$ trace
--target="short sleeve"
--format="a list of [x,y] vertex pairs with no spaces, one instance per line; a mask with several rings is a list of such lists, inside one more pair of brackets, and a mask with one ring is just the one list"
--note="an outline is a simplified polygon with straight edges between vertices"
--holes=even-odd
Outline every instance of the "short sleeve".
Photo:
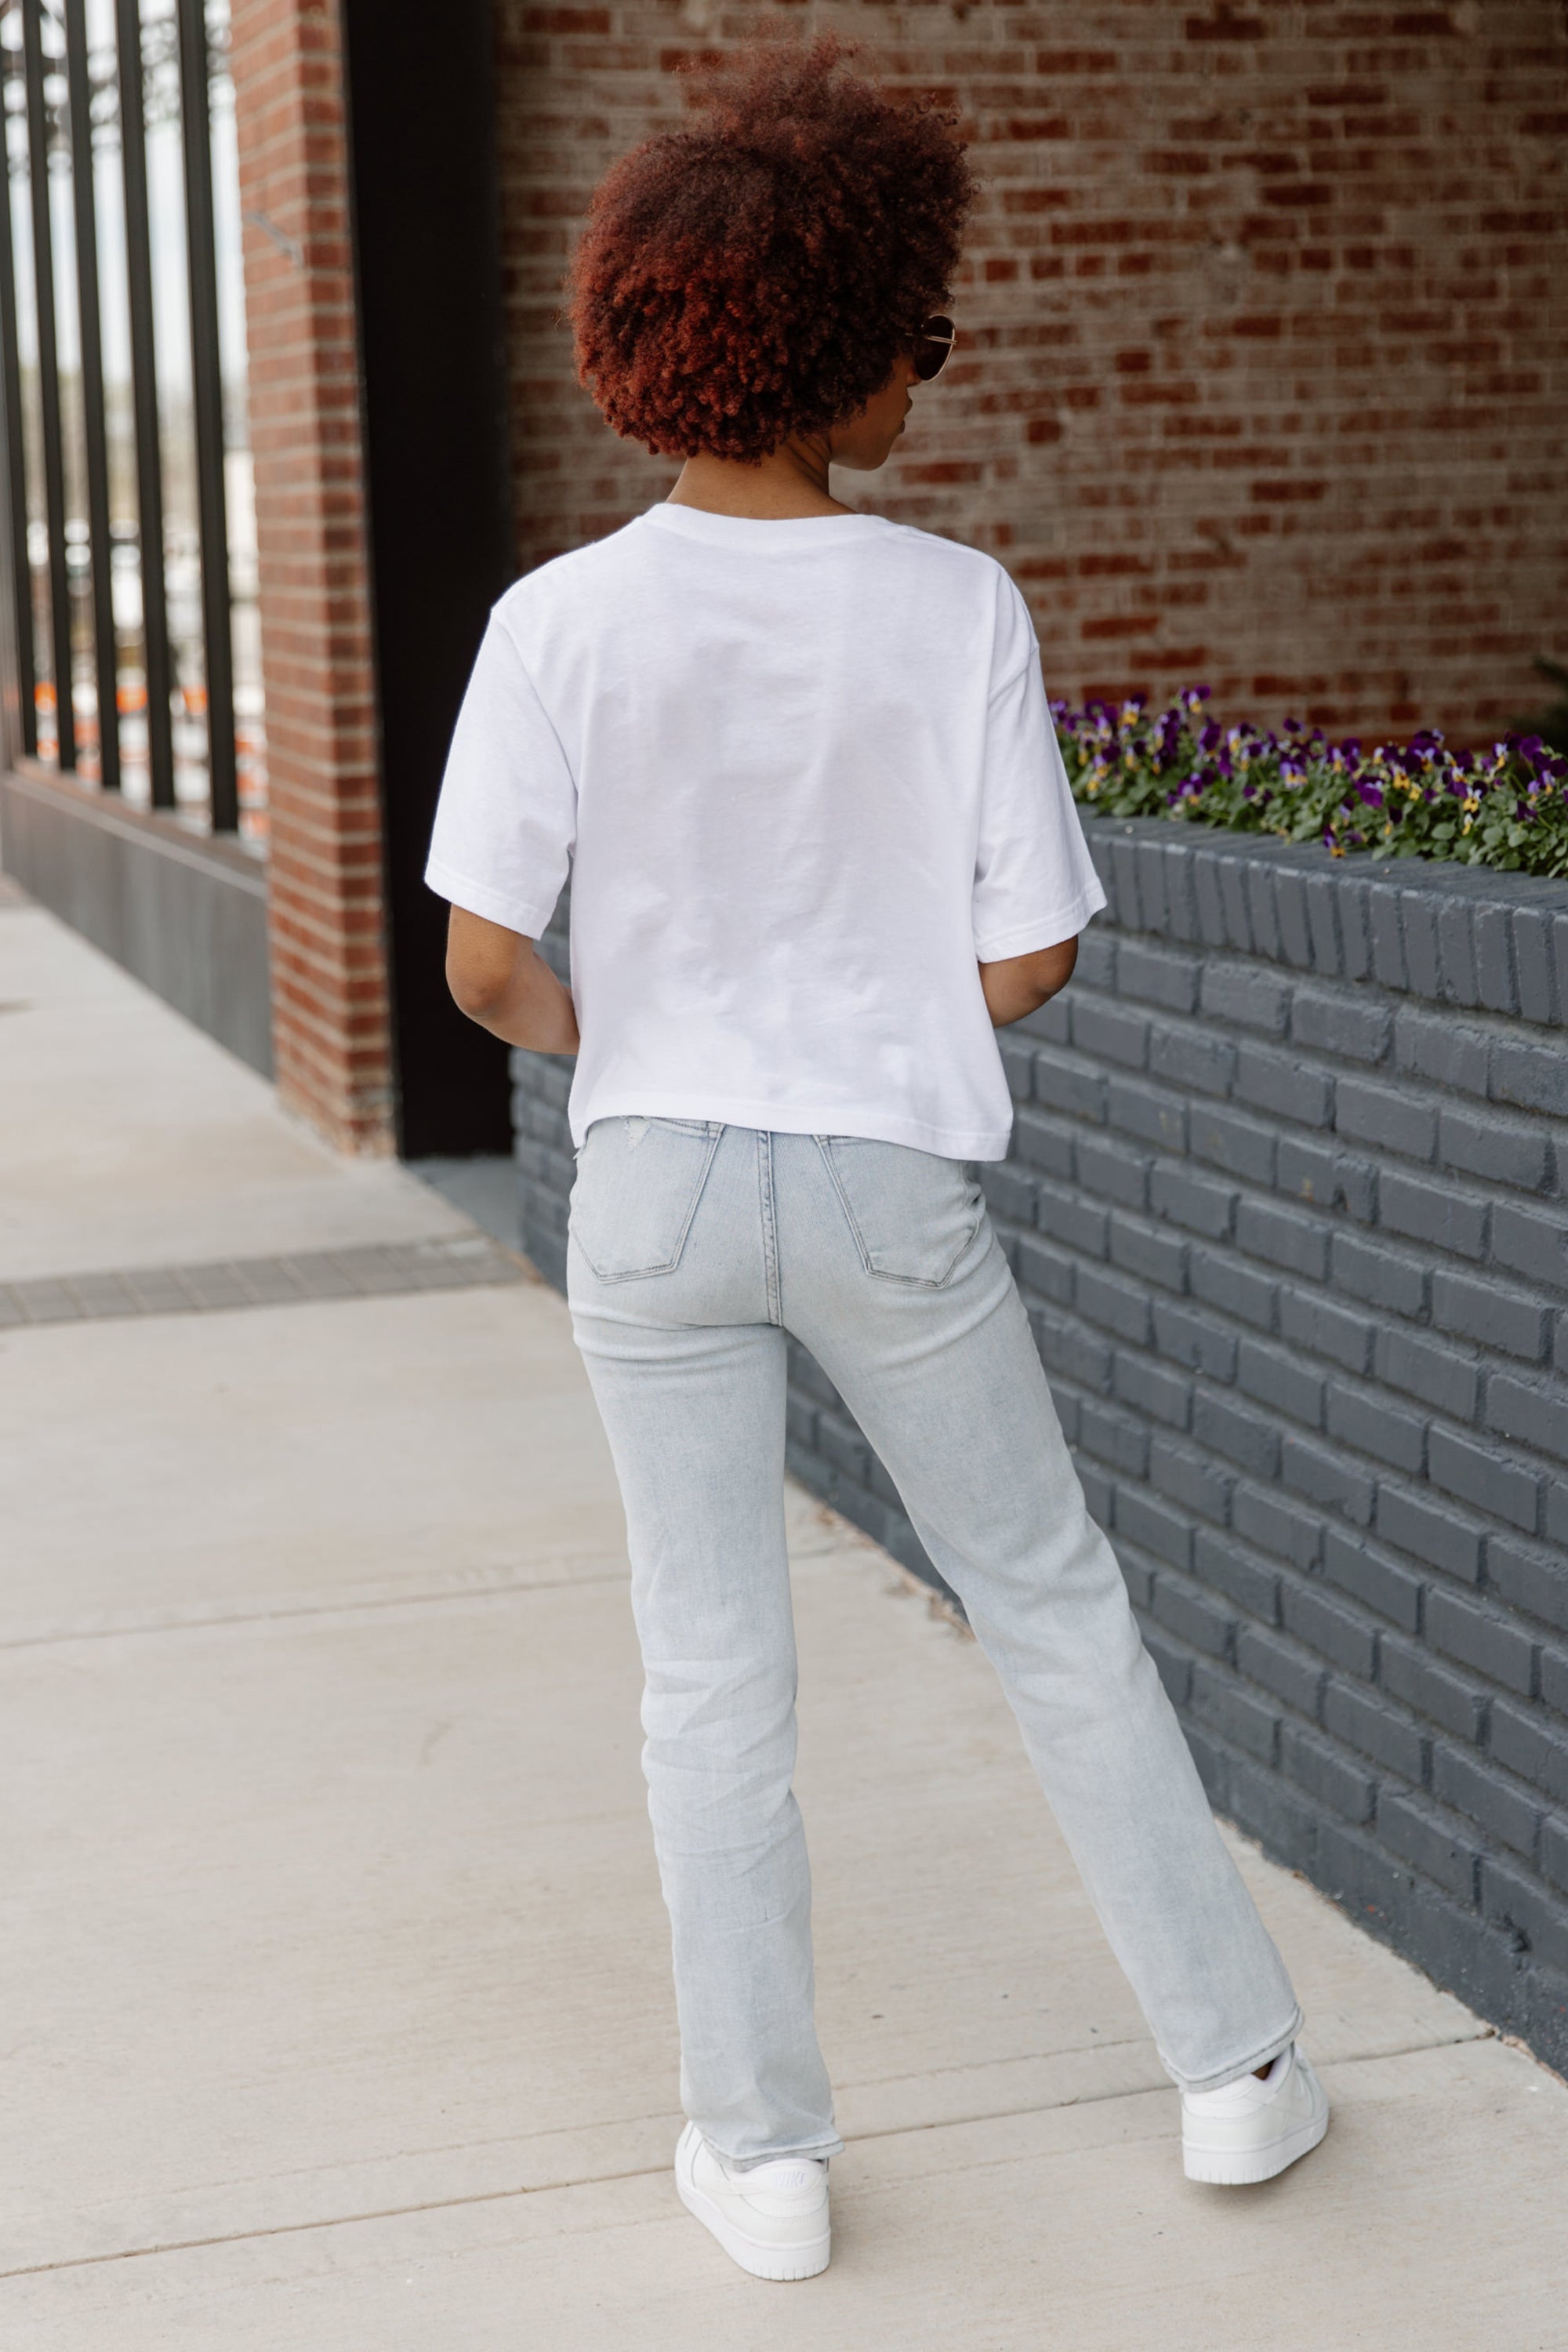
[[505,622],[492,614],[459,713],[442,783],[425,879],[431,889],[453,904],[527,937],[538,938],[549,920],[567,875],[575,835],[575,786],[563,747]]
[[1106,900],[1084,838],[1050,719],[1033,626],[1022,597],[1004,574],[987,719],[973,905],[975,957],[984,963],[1034,952],[1076,936]]

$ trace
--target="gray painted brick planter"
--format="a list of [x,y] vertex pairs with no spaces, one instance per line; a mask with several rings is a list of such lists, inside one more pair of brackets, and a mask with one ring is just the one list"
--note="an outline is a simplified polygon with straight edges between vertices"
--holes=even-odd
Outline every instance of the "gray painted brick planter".
[[[1154,821],[1087,824],[1110,905],[1087,935],[1072,988],[1003,1040],[1018,1115],[1012,1157],[984,1177],[1094,1513],[1111,1536],[1144,1630],[1217,1807],[1436,1978],[1563,2068],[1568,2051],[1568,885],[1408,861],[1392,866]],[[935,1584],[889,1480],[816,1365],[795,1350],[789,1459],[796,1475]],[[520,1054],[514,1098],[526,1246],[547,1276],[562,1280],[571,1159],[563,1118],[568,1067]]]

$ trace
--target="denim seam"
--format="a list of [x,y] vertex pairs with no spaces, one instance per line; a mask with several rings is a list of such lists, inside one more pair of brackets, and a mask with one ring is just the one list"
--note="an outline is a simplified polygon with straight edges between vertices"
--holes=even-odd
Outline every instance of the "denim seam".
[[782,1326],[782,1306],[777,1248],[777,1229],[773,1179],[773,1139],[771,1133],[762,1129],[758,1132],[758,1159],[761,1215],[767,1303],[767,1319],[771,1325]]

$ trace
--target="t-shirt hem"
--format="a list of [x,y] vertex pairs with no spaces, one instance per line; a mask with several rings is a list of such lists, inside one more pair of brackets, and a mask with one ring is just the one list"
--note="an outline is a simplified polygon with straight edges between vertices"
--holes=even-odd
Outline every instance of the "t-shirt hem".
[[1107,906],[1106,893],[1095,877],[1072,900],[1027,922],[1011,926],[1007,930],[974,940],[977,961],[992,961],[1046,950],[1078,935],[1093,914]]
[[426,886],[449,903],[531,939],[537,939],[548,923],[556,901],[552,898],[548,905],[509,898],[505,893],[474,882],[433,857],[427,862],[424,877]]
[[569,1112],[574,1146],[580,1149],[591,1124],[605,1118],[643,1117],[698,1120],[784,1133],[840,1136],[900,1144],[944,1158],[963,1160],[1001,1160],[1006,1158],[1011,1140],[1011,1120],[1005,1128],[950,1129],[889,1113],[851,1110],[844,1107],[768,1103],[682,1090],[677,1094],[634,1088],[595,1097]]

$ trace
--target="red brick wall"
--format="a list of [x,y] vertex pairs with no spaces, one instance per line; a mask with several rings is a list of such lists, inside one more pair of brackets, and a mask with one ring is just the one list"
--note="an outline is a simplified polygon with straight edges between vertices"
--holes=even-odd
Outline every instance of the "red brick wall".
[[898,83],[947,93],[962,107],[987,185],[957,301],[966,341],[883,477],[840,479],[857,503],[982,544],[1006,562],[1034,604],[1051,689],[1075,696],[1210,681],[1226,713],[1275,720],[1291,711],[1365,732],[1438,723],[1468,740],[1542,701],[1531,656],[1568,653],[1563,415],[1568,400],[1564,156],[1568,152],[1568,16],[1559,0],[1466,0],[1447,6],[1343,5],[1310,0],[952,0],[952,5],[723,5],[721,0],[634,0],[559,6],[496,0],[520,559],[525,566],[613,527],[661,491],[669,469],[611,437],[573,381],[558,291],[574,224],[595,179],[616,152],[680,108],[669,67],[764,23],[796,36],[830,26],[850,32]]
[[364,524],[357,352],[338,13],[333,0],[233,0],[233,47],[245,238],[251,426],[255,451],[270,803],[269,892],[275,1058],[280,1094],[342,1149],[378,1153],[393,1148],[392,1095],[371,625]]

